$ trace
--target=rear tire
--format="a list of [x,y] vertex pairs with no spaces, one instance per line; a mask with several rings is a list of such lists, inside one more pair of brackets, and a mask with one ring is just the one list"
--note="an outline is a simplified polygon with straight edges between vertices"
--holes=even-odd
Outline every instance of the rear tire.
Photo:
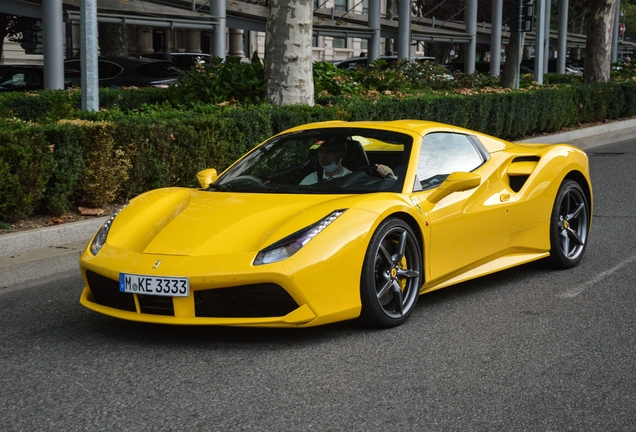
[[362,307],[361,318],[364,323],[370,326],[384,328],[397,326],[406,321],[416,306],[423,277],[420,247],[412,230],[402,219],[390,218],[381,223],[373,235],[365,256],[361,278],[361,295]]
[[551,248],[549,261],[554,268],[564,269],[575,267],[581,260],[586,248],[589,229],[590,215],[590,208],[585,194],[579,184],[575,181],[565,179],[561,185],[557,194],[552,212],[550,224],[550,240]]

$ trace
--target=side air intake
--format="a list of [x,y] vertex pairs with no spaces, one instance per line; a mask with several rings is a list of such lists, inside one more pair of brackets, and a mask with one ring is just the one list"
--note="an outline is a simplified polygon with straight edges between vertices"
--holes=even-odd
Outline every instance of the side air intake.
[[515,158],[507,169],[507,174],[509,178],[510,188],[515,192],[519,192],[529,177],[536,168],[541,157],[535,156],[524,156]]

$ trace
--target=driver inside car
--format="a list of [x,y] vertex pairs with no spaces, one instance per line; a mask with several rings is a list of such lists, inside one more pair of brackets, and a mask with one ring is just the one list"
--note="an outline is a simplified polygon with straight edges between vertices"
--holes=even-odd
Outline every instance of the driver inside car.
[[[338,140],[332,140],[328,142],[316,143],[319,145],[318,152],[318,159],[321,169],[306,176],[300,183],[300,185],[311,185],[323,180],[328,180],[343,177],[353,172],[342,165],[342,161],[346,155],[347,145],[346,141]],[[382,177],[396,178],[391,168],[381,164],[376,164],[378,174]]]

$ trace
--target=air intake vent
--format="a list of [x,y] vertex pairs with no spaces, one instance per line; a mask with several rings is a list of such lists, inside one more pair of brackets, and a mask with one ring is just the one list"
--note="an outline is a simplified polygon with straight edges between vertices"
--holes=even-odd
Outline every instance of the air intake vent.
[[522,156],[514,159],[507,170],[507,175],[509,176],[510,188],[515,192],[519,192],[529,177],[535,169],[540,159],[538,156]]
[[172,297],[157,296],[149,295],[138,295],[138,297],[141,313],[149,314],[170,316],[174,316],[174,309]]
[[119,291],[119,282],[105,277],[91,271],[86,271],[86,276],[90,290],[97,304],[104,306],[127,311],[136,312],[136,309],[133,294],[123,293]]
[[229,288],[213,289],[194,292],[195,306],[195,313],[197,317],[212,317],[235,318],[277,317],[284,316],[298,308],[298,304],[293,299],[282,287],[276,284],[255,284]]

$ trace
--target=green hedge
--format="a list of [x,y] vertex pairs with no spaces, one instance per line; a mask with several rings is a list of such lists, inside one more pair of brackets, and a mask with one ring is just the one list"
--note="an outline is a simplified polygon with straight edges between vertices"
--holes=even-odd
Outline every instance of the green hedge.
[[510,140],[519,139],[535,133],[554,132],[583,123],[636,115],[636,81],[596,85],[567,84],[514,91],[500,89],[463,94],[451,92],[404,96],[378,95],[372,97],[320,96],[315,107],[302,106],[238,105],[221,107],[213,104],[194,104],[188,110],[170,105],[161,89],[99,91],[103,109],[96,113],[77,110],[79,96],[77,91],[40,92],[36,96],[13,93],[0,95],[0,112],[7,114],[0,118],[0,216],[0,221],[11,222],[28,216],[37,210],[48,214],[61,214],[78,205],[98,206],[110,201],[127,199],[150,189],[167,186],[196,186],[195,173],[208,166],[222,170],[240,156],[267,137],[299,124],[329,120],[390,120],[408,118],[423,119],[452,124]]
[[[453,93],[401,98],[389,96],[382,96],[376,99],[339,97],[321,101],[331,104],[341,112],[339,116],[349,120],[390,120],[406,118],[425,119],[454,125],[478,131],[509,140],[519,139],[538,132],[555,132],[567,126],[576,125],[582,121],[577,109],[580,92],[571,87],[564,87],[557,90],[550,88],[541,88],[520,92],[506,91],[477,93],[469,95]],[[626,110],[622,87],[614,85],[610,88],[616,95],[617,101],[612,103],[612,109],[604,109],[605,113],[618,117],[617,109]],[[610,90],[603,88],[596,88],[588,92],[602,96],[594,99],[598,105],[608,105],[606,98]]]
[[[9,92],[0,94],[0,118],[13,118],[42,123],[54,123],[62,119],[81,116],[81,90],[74,89],[72,90],[54,90],[25,92]],[[146,88],[123,90],[103,88],[99,90],[99,101],[100,109],[109,110],[118,110],[124,112],[136,111],[147,105],[155,105],[167,101],[167,95],[165,89],[153,88]]]
[[81,128],[76,127],[68,125],[54,125],[42,128],[46,141],[51,146],[53,158],[53,165],[51,169],[51,175],[46,185],[45,191],[39,206],[39,211],[45,214],[60,215],[68,211],[76,200],[76,195],[82,187],[82,181],[85,176],[85,166],[83,142],[84,134]]
[[0,186],[0,220],[11,222],[27,217],[33,212],[44,195],[46,185],[50,177],[53,166],[53,153],[39,127],[20,122],[5,122],[0,122]]

